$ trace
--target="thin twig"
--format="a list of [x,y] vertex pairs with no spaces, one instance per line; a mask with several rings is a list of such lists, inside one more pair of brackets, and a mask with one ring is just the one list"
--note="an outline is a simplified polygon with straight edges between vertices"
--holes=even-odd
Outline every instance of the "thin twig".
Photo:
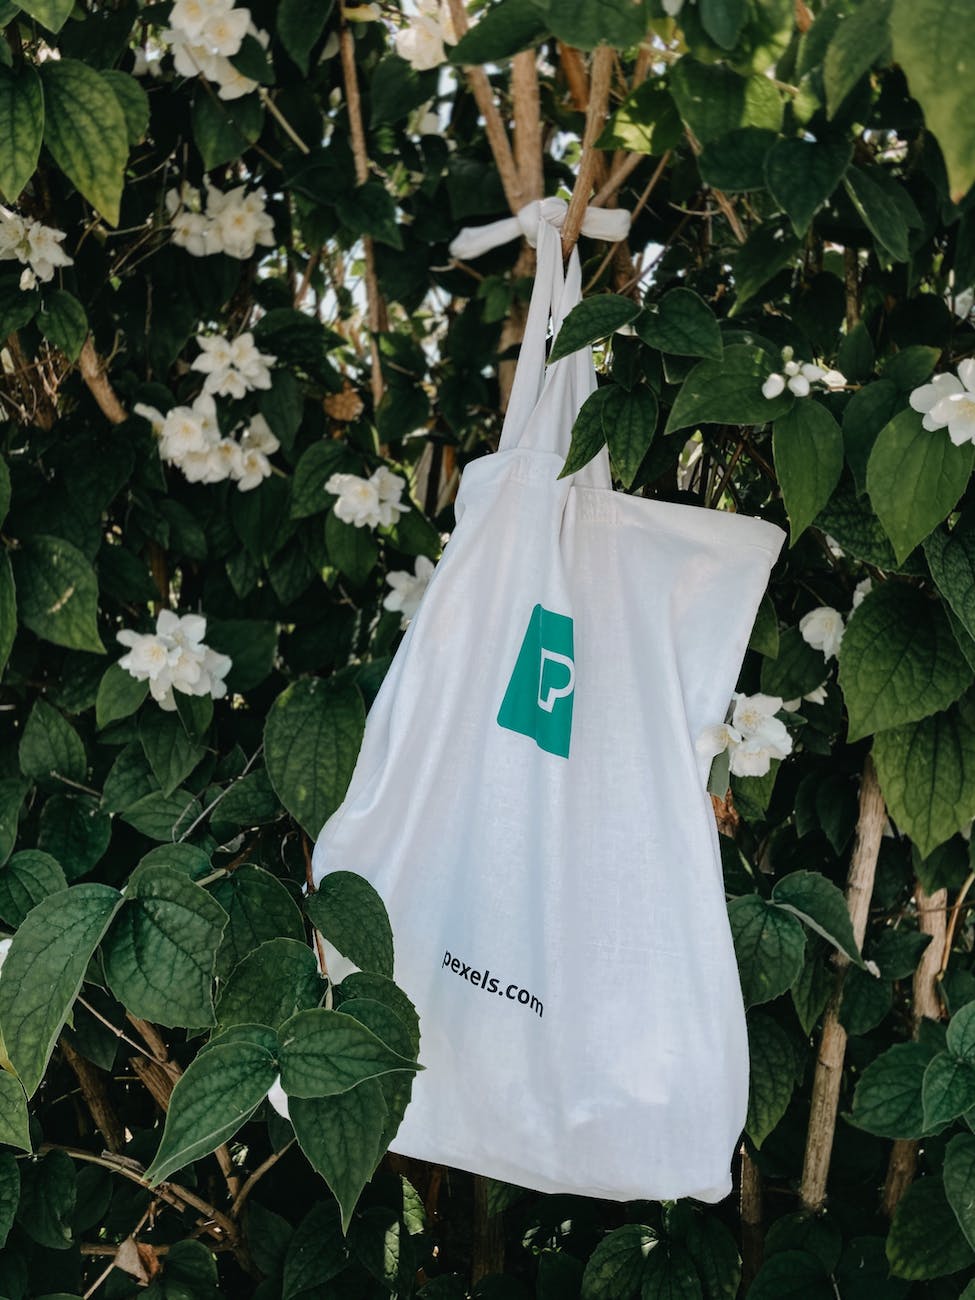
[[613,69],[614,51],[610,45],[599,45],[593,53],[588,105],[578,173],[562,229],[562,249],[564,258],[568,258],[579,237],[586,207],[589,203],[599,155],[595,143],[602,131],[606,118],[610,85]]
[[246,1180],[233,1203],[230,1212],[231,1217],[236,1220],[246,1201],[256,1185],[264,1176],[294,1144],[296,1139],[292,1138],[282,1148],[268,1156]]
[[259,85],[258,90],[261,101],[267,108],[286,134],[296,146],[302,154],[306,155],[310,154],[311,150],[298,134],[279,109],[265,87]]
[[82,997],[80,996],[75,1000],[117,1037],[142,1054],[153,1060],[142,1046],[129,1037]]
[[128,418],[126,412],[106,375],[103,361],[97,356],[91,334],[83,345],[78,359],[80,372],[85,383],[105,417],[113,424],[120,424]]
[[[671,150],[663,154],[642,193],[631,211],[631,220],[637,216],[646,204],[662,176],[671,157]],[[584,293],[593,287],[600,279],[604,270],[616,252],[616,247],[611,245],[585,287]],[[629,281],[617,289],[623,295],[632,286]],[[638,283],[640,276],[632,284]]]

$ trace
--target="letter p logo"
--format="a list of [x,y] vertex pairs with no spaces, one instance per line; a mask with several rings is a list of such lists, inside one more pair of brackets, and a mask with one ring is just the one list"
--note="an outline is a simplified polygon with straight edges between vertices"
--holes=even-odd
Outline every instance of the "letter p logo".
[[535,605],[497,719],[501,727],[529,736],[544,751],[566,758],[569,754],[575,674],[572,619]]

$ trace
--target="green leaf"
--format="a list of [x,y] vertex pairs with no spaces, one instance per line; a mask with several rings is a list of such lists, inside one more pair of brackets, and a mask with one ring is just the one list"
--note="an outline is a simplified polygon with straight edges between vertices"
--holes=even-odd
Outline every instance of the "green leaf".
[[419,1054],[419,1019],[414,1006],[405,993],[390,979],[371,972],[359,971],[346,976],[341,983],[343,1006],[350,1010],[352,1001],[358,999],[380,1002],[389,1007],[408,1029],[413,1057]]
[[217,950],[227,921],[227,914],[207,892],[176,868],[156,864],[140,870],[127,887],[125,902],[103,945],[105,971],[111,991],[133,1015],[163,1025],[195,1028],[214,1024],[212,985]]
[[88,333],[88,320],[83,305],[71,294],[62,290],[57,290],[44,296],[41,310],[36,318],[37,325],[44,337],[63,352],[69,361],[73,362],[77,360]]
[[745,1129],[755,1146],[760,1148],[767,1137],[776,1127],[788,1108],[796,1083],[795,1073],[796,1055],[792,1042],[784,1029],[770,1015],[756,1014],[748,1019],[748,1033],[750,1069],[748,1108]]
[[910,553],[950,512],[963,492],[971,474],[974,448],[971,443],[955,447],[943,431],[929,432],[923,429],[920,415],[912,410],[904,410],[894,417],[878,436],[867,465],[867,488],[873,507],[893,545],[898,563],[902,563]]
[[737,296],[728,316],[735,317],[780,271],[794,266],[800,247],[798,239],[776,220],[753,228],[734,259],[733,273]]
[[17,6],[53,33],[58,33],[64,25],[74,8],[74,0],[22,0]]
[[97,626],[97,581],[90,565],[82,553],[62,538],[35,533],[12,557],[17,585],[20,620],[42,639],[73,649],[106,653]]
[[264,123],[264,106],[256,92],[228,102],[217,99],[212,92],[200,85],[194,96],[192,114],[193,138],[198,148],[206,171],[238,158],[259,139]]
[[595,341],[607,337],[623,326],[634,320],[641,312],[640,306],[632,300],[615,294],[599,294],[584,300],[573,307],[565,318],[550,350],[548,361],[552,363]]
[[781,94],[770,80],[763,76],[743,77],[721,64],[705,64],[685,55],[671,70],[670,89],[682,118],[702,145],[723,135],[734,128],[756,127],[778,132],[782,124],[783,106]]
[[844,176],[852,155],[852,148],[847,138],[843,136],[811,140],[799,138],[781,139],[772,146],[765,159],[765,179],[771,195],[789,217],[796,235],[803,238],[817,210],[831,195]]
[[147,793],[127,807],[122,814],[122,819],[142,834],[152,839],[167,842],[173,841],[196,820],[201,810],[195,798],[181,787],[168,796],[157,790]]
[[975,1066],[975,1002],[968,1002],[953,1014],[949,1023],[946,1036],[946,1046],[953,1055]]
[[906,262],[910,255],[908,243],[908,226],[901,209],[885,189],[868,172],[856,167],[850,167],[844,179],[845,187],[854,207],[881,249],[886,251],[894,262]]
[[756,1275],[748,1291],[749,1300],[834,1300],[836,1292],[821,1260],[809,1251],[789,1249],[777,1252],[768,1256]]
[[642,385],[629,392],[617,384],[609,388],[607,398],[602,408],[603,425],[613,470],[625,489],[631,488],[654,436],[657,420],[657,402],[652,390]]
[[773,888],[771,896],[773,902],[793,913],[812,929],[838,948],[857,966],[864,966],[855,937],[846,900],[841,890],[820,872],[800,870],[791,873],[777,881]]
[[277,1065],[273,1055],[257,1043],[239,1040],[225,1043],[218,1042],[196,1057],[179,1078],[171,1096],[162,1139],[155,1157],[145,1176],[150,1185],[154,1186],[176,1171],[208,1154],[230,1139],[250,1117],[266,1095],[277,1075]]
[[856,1126],[876,1136],[894,1139],[917,1139],[925,1134],[922,1098],[923,1081],[926,1069],[934,1054],[929,1046],[912,1041],[896,1044],[880,1054],[864,1070],[857,1083],[853,1097],[851,1119]]
[[635,328],[639,337],[650,346],[672,355],[691,356],[719,359],[723,356],[723,345],[717,320],[708,304],[692,290],[679,287],[669,291],[656,303],[648,304],[635,321]]
[[762,128],[745,127],[732,130],[705,144],[698,158],[698,168],[703,181],[714,188],[733,193],[765,188],[764,164],[767,153],[778,137],[776,132]]
[[29,1152],[32,1148],[29,1130],[29,1119],[26,1096],[21,1081],[6,1069],[0,1071],[0,1143]]
[[930,1061],[925,1071],[922,1088],[922,1100],[925,1132],[936,1132],[975,1106],[975,1065],[959,1058],[948,1052],[940,1052]]
[[33,1094],[41,1080],[57,1038],[83,981],[88,962],[121,902],[120,893],[104,884],[80,884],[50,895],[35,906],[15,934],[3,966],[3,976],[0,980],[0,1026],[5,1054],[17,1072],[29,1097]]
[[712,40],[726,50],[732,50],[736,44],[747,13],[746,0],[700,0],[699,11],[703,27]]
[[829,118],[835,117],[848,95],[864,75],[876,64],[881,64],[889,58],[890,37],[889,20],[892,0],[877,0],[843,16],[829,44],[823,66],[823,79]]
[[483,13],[479,21],[467,31],[457,44],[447,51],[450,63],[466,65],[480,65],[500,62],[536,44],[548,31],[547,20],[543,10],[531,0],[500,0]]
[[87,761],[83,743],[77,733],[57,709],[39,697],[34,703],[24,728],[19,747],[19,759],[21,770],[29,780],[44,783],[56,783],[61,778],[83,783],[87,774]]
[[779,655],[780,637],[777,615],[774,606],[767,593],[760,603],[747,647],[754,650],[760,655],[774,659]]
[[560,42],[588,51],[603,42],[622,50],[636,44],[646,37],[648,29],[648,16],[644,0],[601,0],[597,6],[590,0],[561,0],[547,9],[548,24]]
[[606,440],[602,418],[603,411],[611,388],[607,386],[595,390],[586,398],[577,415],[572,430],[569,452],[559,477],[566,477],[580,470],[596,456],[605,444]]
[[21,925],[32,908],[48,896],[67,888],[67,881],[59,863],[50,854],[34,849],[25,849],[13,855],[0,870],[0,916],[13,930]]
[[805,934],[799,921],[784,909],[769,903],[757,895],[747,895],[731,900],[728,910],[746,1007],[773,999],[790,987],[801,969],[805,944]]
[[340,1206],[343,1231],[347,1231],[361,1191],[372,1175],[381,1156],[381,1140],[385,1122],[386,1108],[382,1090],[377,1080],[369,1079],[340,1095],[323,1098],[292,1098],[289,1102],[289,1113],[299,1145],[313,1167],[325,1180]]
[[150,107],[147,93],[139,82],[134,76],[116,69],[102,70],[101,74],[116,95],[125,117],[129,143],[131,148],[142,142],[148,129],[150,118]]
[[951,1138],[946,1148],[943,1167],[943,1179],[946,1198],[970,1247],[975,1248],[975,1137],[965,1132]]
[[582,1300],[616,1300],[620,1297],[633,1295],[641,1283],[648,1255],[658,1245],[658,1237],[652,1228],[639,1224],[627,1224],[608,1233],[598,1244],[587,1262],[582,1283]]
[[227,979],[222,982],[217,1008],[217,1017],[221,1030],[237,1024],[256,1022],[277,1028],[299,1011],[313,1008],[319,1002],[324,986],[318,972],[314,951],[303,941],[279,937],[265,941],[241,959]]
[[403,245],[395,200],[379,181],[367,181],[355,188],[341,191],[336,199],[336,211],[343,226],[358,236],[369,235],[379,242],[402,251]]
[[55,1250],[63,1250],[74,1245],[72,1225],[77,1206],[77,1179],[73,1162],[66,1152],[52,1149],[39,1160],[22,1162],[21,1175],[22,1179],[21,1194],[16,1216],[20,1228],[37,1244]]
[[335,499],[324,491],[325,484],[332,474],[347,468],[356,468],[346,464],[347,450],[342,442],[323,438],[312,443],[302,454],[294,470],[290,508],[291,517],[297,519],[325,512]]
[[[362,997],[355,997],[342,1002],[342,1012],[356,1019],[370,1030],[385,1044],[400,1055],[409,1059],[415,1054],[411,1029],[387,1004]],[[411,1098],[414,1076],[412,1072],[396,1071],[383,1074],[379,1080],[383,1093],[387,1111],[381,1143],[383,1148],[388,1147],[397,1133]]]
[[282,882],[269,872],[255,865],[245,863],[211,887],[212,895],[226,911],[229,918],[218,955],[216,971],[218,977],[226,976],[250,953],[267,941],[277,938],[304,941],[304,927],[299,907]]
[[293,683],[276,699],[269,712],[264,731],[265,759],[270,780],[282,803],[313,839],[344,798],[356,761],[365,723],[365,709],[357,688],[347,685],[336,685],[318,678],[303,678]]
[[149,686],[148,680],[139,681],[116,663],[110,665],[101,678],[95,702],[96,724],[100,730],[117,720],[131,716],[139,707],[148,694]]
[[379,545],[368,526],[359,527],[341,520],[332,511],[327,518],[325,528],[325,538],[329,561],[356,586],[361,586],[368,578],[379,559]]
[[939,348],[920,345],[910,345],[899,350],[884,361],[882,367],[883,380],[892,382],[901,393],[908,393],[928,379],[939,359],[941,352]]
[[941,528],[933,531],[924,543],[924,551],[932,576],[939,591],[969,634],[975,637],[975,530],[971,521],[963,520],[949,533]]
[[284,1262],[282,1288],[282,1300],[293,1300],[323,1286],[344,1269],[348,1263],[348,1252],[343,1236],[340,1214],[334,1202],[322,1200],[313,1205],[294,1232]]
[[871,590],[850,618],[839,652],[839,680],[850,717],[848,738],[851,743],[869,734],[914,722],[949,707],[971,685],[973,673],[957,644],[940,602],[926,597],[918,588],[890,580]]
[[901,830],[913,839],[924,857],[959,830],[967,827],[975,816],[975,732],[972,727],[971,708],[955,704],[945,712],[936,714],[917,723],[884,731],[874,740],[873,753],[879,780],[889,811]]
[[775,421],[773,432],[773,451],[775,466],[790,522],[790,545],[794,545],[800,536],[826,506],[841,476],[844,462],[843,434],[832,414],[821,404],[810,398],[795,401],[791,409]]
[[14,1222],[16,1210],[19,1201],[21,1184],[18,1161],[10,1152],[0,1153],[0,1251],[6,1246],[8,1236]]
[[741,1259],[735,1239],[728,1227],[714,1215],[691,1211],[687,1200],[672,1205],[669,1223],[669,1233],[684,1245],[692,1259],[708,1300],[736,1300],[741,1280]]
[[5,862],[9,857],[17,838],[19,815],[29,785],[20,778],[0,778],[0,862]]
[[393,1051],[365,1026],[350,1015],[335,1011],[317,1008],[297,1013],[279,1029],[281,1082],[289,1097],[325,1097],[343,1093],[360,1083],[392,1071],[407,1070],[412,1072],[420,1068],[415,1062]]
[[41,812],[37,843],[39,848],[55,857],[61,864],[70,882],[85,874],[101,859],[107,848],[111,837],[111,820],[100,808],[96,799],[87,793],[51,794],[45,801]]
[[0,556],[0,677],[6,665],[16,636],[17,624],[16,595],[13,573],[9,555],[6,550]]
[[868,384],[853,394],[843,412],[842,423],[846,458],[854,475],[858,492],[866,492],[866,474],[870,455],[880,432],[890,421],[902,404],[895,385],[883,380]]
[[389,977],[393,975],[393,939],[386,910],[381,898],[370,883],[360,876],[348,871],[335,871],[324,875],[316,892],[309,895],[306,901],[306,909],[314,925],[343,956],[361,969]]
[[788,391],[773,400],[765,399],[760,389],[772,370],[770,358],[762,348],[743,345],[725,347],[721,360],[705,360],[697,364],[687,376],[674,404],[665,430],[667,434],[702,423],[763,424],[781,417],[790,409],[793,399]]
[[608,121],[595,147],[606,150],[624,150],[640,153],[658,155],[678,144],[684,132],[672,96],[655,80],[649,78],[629,93]]
[[890,20],[894,59],[907,75],[909,93],[921,104],[927,127],[936,137],[945,161],[953,200],[959,203],[975,179],[975,119],[971,97],[967,92],[968,79],[975,55],[975,37],[966,0],[895,0]]
[[0,189],[8,203],[14,203],[36,170],[44,131],[44,101],[39,76],[32,64],[25,62],[16,70],[0,67]]
[[310,51],[320,37],[333,8],[332,0],[320,0],[310,7],[306,0],[281,0],[277,6],[276,27],[277,34],[286,51],[298,67],[303,76],[308,75]]
[[44,142],[59,167],[79,191],[111,226],[117,226],[124,174],[129,148],[126,120],[118,99],[110,84],[95,70],[79,60],[63,58],[44,62],[40,68],[45,100]]
[[913,1280],[938,1278],[968,1267],[975,1261],[975,1252],[968,1244],[948,1201],[941,1178],[936,1175],[925,1175],[910,1184],[897,1204],[886,1242],[886,1254],[893,1276]]
[[197,766],[206,753],[205,747],[194,742],[188,735],[178,713],[152,709],[144,712],[139,719],[138,728],[139,739],[155,777],[166,796],[171,795]]

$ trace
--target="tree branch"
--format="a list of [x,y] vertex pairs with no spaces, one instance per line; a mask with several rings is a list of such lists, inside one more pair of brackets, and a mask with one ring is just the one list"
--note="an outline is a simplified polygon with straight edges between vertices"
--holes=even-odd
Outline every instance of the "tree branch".
[[606,118],[614,58],[612,46],[599,45],[593,54],[588,106],[579,169],[562,229],[562,249],[564,259],[569,256],[578,239],[586,208],[589,203],[600,155],[595,148],[595,143],[602,131]]
[[120,424],[129,417],[118,398],[106,374],[104,364],[95,349],[91,334],[83,344],[79,358],[79,369],[85,383],[105,417],[113,424]]

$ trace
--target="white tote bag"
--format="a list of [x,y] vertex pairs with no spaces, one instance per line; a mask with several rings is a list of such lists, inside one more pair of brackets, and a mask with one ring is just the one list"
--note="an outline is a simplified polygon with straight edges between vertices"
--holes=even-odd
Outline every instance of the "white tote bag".
[[499,450],[467,466],[456,503],[457,525],[370,711],[361,751],[345,801],[324,827],[313,850],[314,881],[333,870],[353,870],[371,881],[388,908],[395,942],[395,978],[419,1009],[423,1066],[392,1150],[540,1190],[613,1198],[722,1200],[731,1190],[730,1164],[746,1118],[749,1066],[744,1007],[728,917],[705,760],[694,749],[701,729],[724,719],[756,613],[785,533],[760,519],[630,496],[612,490],[606,450],[572,478],[559,479],[575,415],[596,381],[589,347],[545,368],[545,335],[580,298],[580,261],[574,251],[564,283],[559,233],[543,219],[538,230],[538,266],[525,337]]

